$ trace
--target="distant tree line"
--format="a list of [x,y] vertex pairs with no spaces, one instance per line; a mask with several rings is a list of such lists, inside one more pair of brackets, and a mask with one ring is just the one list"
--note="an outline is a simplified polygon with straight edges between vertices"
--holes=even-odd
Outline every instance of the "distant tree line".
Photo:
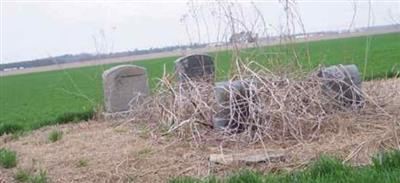
[[[164,52],[178,50],[183,50],[201,48],[213,45],[211,44],[197,44],[186,45],[182,45],[170,46],[160,48],[138,49],[131,51],[118,52],[105,54],[92,54],[88,53],[74,54],[67,54],[59,56],[32,60],[6,64],[0,64],[0,72],[8,69],[18,69],[35,67],[51,65],[87,61],[95,61],[96,59],[113,58],[147,54]],[[380,25],[368,27],[362,27],[351,30],[327,31],[314,32],[306,33],[302,33],[291,35],[295,37],[312,36],[322,36],[344,34],[355,32],[378,31],[385,30],[400,31],[400,24],[396,23],[397,24],[385,25]],[[247,31],[243,31],[232,35],[228,41],[231,43],[237,42],[250,43],[256,41],[266,41],[279,40],[282,35],[278,36],[260,37],[255,33]]]
[[75,62],[90,61],[95,61],[96,59],[113,58],[129,56],[140,55],[155,53],[165,52],[169,51],[180,50],[203,48],[207,46],[207,44],[193,44],[189,45],[182,45],[168,46],[160,48],[138,49],[131,51],[127,51],[119,52],[104,54],[92,54],[88,53],[72,54],[67,54],[59,56],[45,58],[26,61],[16,62],[17,63],[0,64],[0,72],[8,69],[17,69],[37,67],[58,64],[71,63]]

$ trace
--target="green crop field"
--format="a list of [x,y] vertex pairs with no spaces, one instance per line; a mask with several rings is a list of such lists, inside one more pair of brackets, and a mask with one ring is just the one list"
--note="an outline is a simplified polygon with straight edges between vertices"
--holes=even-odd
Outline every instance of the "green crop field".
[[[102,105],[102,83],[101,76],[103,71],[116,64],[79,68],[19,75],[0,77],[0,134],[21,129],[35,129],[48,124],[60,123],[89,118],[92,110]],[[392,33],[368,37],[358,37],[341,39],[318,41],[293,45],[265,47],[245,50],[242,56],[271,66],[270,60],[279,60],[284,62],[297,60],[300,64],[309,69],[322,64],[326,65],[341,64],[357,64],[365,80],[392,76],[400,71],[400,33]],[[147,68],[151,87],[154,87],[162,73],[165,65],[169,73],[173,70],[173,63],[176,57],[137,61],[131,63]],[[217,75],[221,78],[225,77],[230,67],[232,53],[228,51],[212,53],[216,58]],[[293,50],[297,51],[294,58]],[[366,62],[366,71],[363,70]],[[370,44],[366,43],[368,38]],[[306,54],[308,49],[309,56]]]

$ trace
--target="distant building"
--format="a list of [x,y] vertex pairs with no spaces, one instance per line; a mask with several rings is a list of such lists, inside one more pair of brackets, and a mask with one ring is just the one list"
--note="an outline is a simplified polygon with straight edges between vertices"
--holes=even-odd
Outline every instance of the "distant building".
[[4,68],[3,71],[6,72],[17,70],[19,69],[16,67],[12,67],[14,68]]
[[250,31],[243,31],[239,33],[236,33],[232,34],[229,40],[230,43],[251,43],[256,41],[258,37],[258,35],[253,33]]

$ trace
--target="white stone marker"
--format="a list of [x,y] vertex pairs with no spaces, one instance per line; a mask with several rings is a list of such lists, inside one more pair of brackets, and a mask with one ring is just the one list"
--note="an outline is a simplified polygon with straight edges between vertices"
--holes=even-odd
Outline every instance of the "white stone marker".
[[102,76],[103,80],[104,97],[105,107],[106,112],[110,113],[127,111],[135,107],[133,106],[141,101],[142,101],[145,96],[149,95],[149,90],[147,78],[147,73],[145,68],[137,66],[131,65],[120,65],[111,68],[105,71]]

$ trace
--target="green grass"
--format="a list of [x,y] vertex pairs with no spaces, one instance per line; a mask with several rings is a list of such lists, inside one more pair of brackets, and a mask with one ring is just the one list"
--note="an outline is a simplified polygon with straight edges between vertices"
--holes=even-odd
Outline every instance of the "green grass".
[[[101,74],[105,70],[117,64],[69,69],[58,71],[52,71],[11,76],[0,77],[0,134],[11,133],[22,130],[30,130],[39,128],[43,126],[90,119],[97,110],[101,109],[103,95]],[[271,68],[277,63],[299,62],[303,69],[310,69],[322,64],[326,65],[341,64],[357,64],[365,79],[382,78],[388,76],[393,76],[400,71],[400,33],[392,33],[390,34],[378,35],[371,37],[371,43],[367,57],[365,57],[366,37],[360,37],[341,39],[319,41],[297,44],[293,46],[274,46],[244,50],[242,56],[258,62]],[[147,68],[150,86],[154,89],[158,78],[163,75],[164,64],[168,72],[173,72],[173,62],[178,57],[166,57],[168,58],[153,59],[133,62],[133,64]],[[230,51],[211,53],[216,59],[215,63],[219,80],[227,78],[231,65],[232,55]],[[365,58],[369,58],[364,72]],[[295,49],[297,57],[292,56]],[[306,53],[309,48],[309,58]]]
[[12,168],[16,166],[17,164],[17,157],[15,152],[14,151],[3,148],[1,149],[0,150],[0,166],[4,168]]
[[172,183],[245,183],[249,182],[256,183],[356,183],[360,182],[365,183],[373,183],[377,182],[388,183],[396,183],[400,182],[400,150],[396,150],[380,154],[373,158],[373,164],[371,165],[359,167],[352,167],[346,164],[342,164],[340,160],[324,156],[313,163],[303,170],[292,172],[269,173],[265,174],[247,170],[243,170],[226,177],[225,178],[209,177],[203,179],[199,179],[188,177],[182,177],[174,178],[168,182]]
[[55,142],[61,139],[63,135],[62,131],[54,130],[50,132],[48,136],[49,141],[51,142]]
[[17,170],[17,172],[13,175],[15,176],[13,176],[16,181],[19,182],[28,182],[30,178],[31,175],[29,174],[31,173],[25,170]]
[[42,170],[41,170],[37,173],[36,174],[32,174],[31,172],[24,170],[18,170],[14,175],[14,179],[16,182],[27,183],[45,183],[49,182],[47,176],[47,172]]
[[84,159],[80,159],[77,163],[77,167],[80,168],[89,166],[88,165],[88,160]]
[[31,176],[29,180],[30,183],[47,183],[49,182],[47,176],[47,172],[42,170],[39,173],[39,174]]
[[0,123],[0,135],[11,133],[15,133],[23,130],[23,126],[21,124],[15,123],[6,122],[4,123]]

